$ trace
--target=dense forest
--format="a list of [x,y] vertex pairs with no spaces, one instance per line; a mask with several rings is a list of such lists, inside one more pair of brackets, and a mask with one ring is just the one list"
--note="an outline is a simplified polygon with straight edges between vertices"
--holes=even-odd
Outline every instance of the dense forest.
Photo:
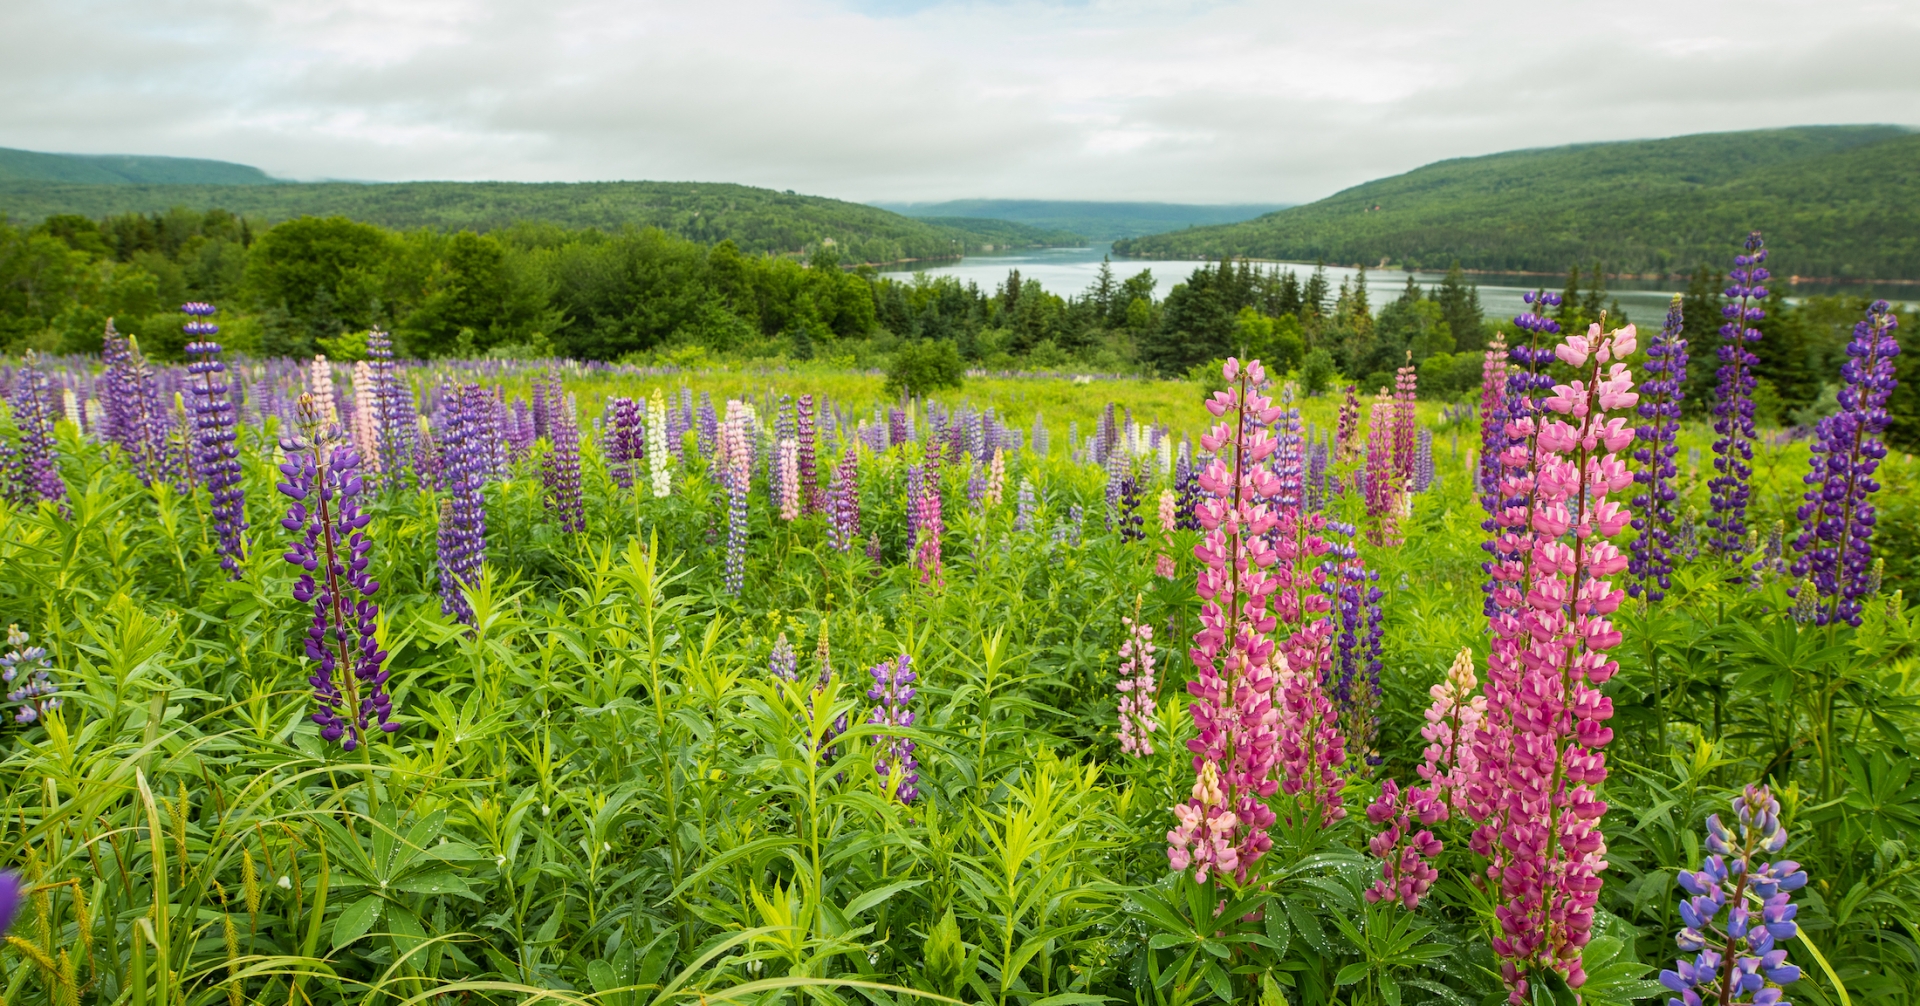
[[[947,341],[973,368],[1083,370],[1182,376],[1228,355],[1255,355],[1297,375],[1310,395],[1350,382],[1367,391],[1389,383],[1393,369],[1410,359],[1418,366],[1423,396],[1443,398],[1466,394],[1479,384],[1482,349],[1507,320],[1485,317],[1476,289],[1457,268],[1428,289],[1397,273],[1363,273],[1351,283],[1242,260],[1200,264],[1157,299],[1151,272],[1118,282],[1108,269],[1084,291],[1051,291],[1015,272],[991,290],[948,277],[906,276],[850,266],[833,246],[815,245],[806,259],[751,253],[729,239],[709,245],[651,228],[606,231],[524,223],[490,232],[395,231],[340,217],[304,217],[261,230],[231,212],[49,217],[31,228],[0,223],[0,351],[96,352],[108,316],[158,358],[179,359],[182,349],[177,305],[204,299],[223,306],[223,337],[230,349],[255,355],[356,357],[365,343],[355,337],[376,325],[393,332],[402,352],[415,357],[560,355],[599,360],[814,359],[849,366],[880,366],[905,341]],[[1862,301],[1820,296],[1790,304],[1775,288],[1761,326],[1758,407],[1767,423],[1807,425],[1832,407],[1835,374]],[[1684,311],[1696,346],[1687,402],[1704,403],[1713,381],[1723,278],[1711,263],[1693,271]],[[1568,276],[1558,321],[1580,328],[1604,311],[1622,319],[1598,269]],[[1902,357],[1896,442],[1920,445],[1915,409],[1920,353]]]
[[1470,270],[1556,272],[1596,258],[1617,274],[1676,274],[1723,258],[1728,235],[1763,229],[1785,276],[1920,280],[1920,135],[1894,126],[1834,126],[1696,135],[1660,140],[1587,144],[1442,161],[1401,175],[1365,183],[1316,202],[1247,221],[1115,242],[1115,253],[1152,257],[1246,257],[1441,268],[1454,259]]
[[1041,228],[1080,234],[1098,242],[1161,233],[1189,227],[1240,222],[1283,208],[1285,204],[1176,204],[1172,203],[1005,199],[963,199],[935,203],[877,202],[872,205],[909,216],[927,219],[958,218],[984,218],[1017,222]]

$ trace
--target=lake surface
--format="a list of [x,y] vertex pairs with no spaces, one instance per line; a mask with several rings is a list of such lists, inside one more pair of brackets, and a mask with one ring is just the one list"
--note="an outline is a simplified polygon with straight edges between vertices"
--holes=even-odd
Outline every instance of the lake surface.
[[[1063,296],[1083,294],[1095,281],[1103,258],[1111,249],[1104,243],[1075,248],[1041,249],[969,256],[947,263],[900,272],[924,272],[930,276],[952,276],[991,292],[1005,282],[1009,271],[1018,270],[1024,279],[1036,279],[1049,291]],[[1483,309],[1489,319],[1505,320],[1522,312],[1524,293],[1542,287],[1558,292],[1564,285],[1564,277],[1532,277],[1496,274],[1468,275],[1468,281],[1478,286]],[[1630,321],[1651,327],[1663,322],[1672,294],[1684,291],[1683,282],[1645,280],[1609,280],[1609,298],[1617,298]],[[1151,269],[1158,297],[1164,297],[1174,284],[1183,282],[1201,263],[1190,259],[1146,259],[1114,257],[1110,263],[1117,282]],[[1855,285],[1800,284],[1792,289],[1802,294],[1865,293],[1905,304],[1920,300],[1920,287],[1895,286],[1876,289]],[[1408,274],[1397,267],[1384,270],[1367,270],[1370,303],[1375,311],[1398,296]],[[1361,270],[1327,265],[1329,286],[1336,291],[1342,279],[1353,279]],[[1296,271],[1304,282],[1314,269],[1313,263],[1257,263]],[[1443,272],[1413,271],[1412,277],[1425,288],[1443,280]]]

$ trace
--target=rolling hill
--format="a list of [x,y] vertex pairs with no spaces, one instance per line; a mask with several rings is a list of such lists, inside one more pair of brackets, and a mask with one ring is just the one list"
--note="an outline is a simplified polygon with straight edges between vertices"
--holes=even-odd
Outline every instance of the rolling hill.
[[1186,227],[1237,222],[1282,208],[1285,204],[1225,205],[1044,200],[966,199],[935,203],[878,202],[873,205],[912,217],[947,220],[955,218],[984,218],[1009,221],[1079,234],[1102,241],[1145,235]]
[[1817,126],[1533,149],[1437,162],[1401,175],[1364,183],[1321,200],[1241,222],[1118,241],[1115,254],[1175,257],[1245,256],[1286,260],[1444,267],[1455,260],[1470,270],[1554,273],[1598,261],[1615,274],[1672,274],[1706,262],[1724,266],[1749,230],[1765,232],[1776,275],[1860,279],[1920,279],[1920,134],[1899,126]]
[[99,185],[270,185],[277,181],[258,168],[215,160],[137,155],[89,155],[44,153],[0,147],[0,182],[52,182]]

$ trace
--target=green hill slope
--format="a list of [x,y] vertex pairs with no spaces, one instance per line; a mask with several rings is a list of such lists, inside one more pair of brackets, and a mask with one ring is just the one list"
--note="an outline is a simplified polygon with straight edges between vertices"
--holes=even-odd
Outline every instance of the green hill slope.
[[1194,229],[1116,242],[1115,253],[1148,256],[1234,256],[1369,264],[1382,261],[1440,268],[1455,260],[1473,270],[1557,272],[1598,260],[1611,272],[1641,274],[1683,272],[1702,262],[1724,264],[1749,229],[1766,232],[1776,274],[1815,277],[1920,278],[1920,134],[1895,126],[1830,126],[1698,135],[1659,140],[1576,145],[1443,161],[1243,223]]
[[617,230],[625,226],[651,227],[710,244],[729,239],[750,253],[794,253],[830,239],[846,260],[877,263],[953,257],[970,250],[1079,243],[1077,236],[1005,221],[937,222],[913,219],[867,205],[730,184],[647,182],[541,183],[472,182],[348,183],[290,183],[267,185],[140,185],[0,180],[0,211],[16,222],[35,222],[53,214],[70,213],[95,218],[127,213],[156,213],[179,207],[195,210],[219,208],[268,223],[305,215],[339,215],[395,229],[492,230],[526,222]]
[[0,148],[0,181],[29,181],[105,185],[272,185],[276,181],[260,169],[244,165],[214,160],[136,155],[87,155],[46,153]]
[[915,217],[947,220],[956,217],[1004,220],[1085,235],[1096,240],[1111,240],[1157,233],[1185,227],[1229,223],[1245,220],[1282,208],[1284,204],[1225,205],[1047,200],[967,199],[936,203],[874,203],[879,207]]

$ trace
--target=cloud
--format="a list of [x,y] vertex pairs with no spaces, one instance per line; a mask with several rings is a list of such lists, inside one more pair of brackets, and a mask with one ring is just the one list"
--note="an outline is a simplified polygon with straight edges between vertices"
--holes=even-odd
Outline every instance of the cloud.
[[1883,53],[1909,51],[1920,38],[1920,7],[1840,1],[1809,17],[1803,4],[1623,0],[1607,5],[1511,0],[1451,4],[1106,0],[1006,3],[929,0],[410,0],[400,3],[353,0],[13,0],[0,9],[0,145],[33,149],[220,157],[298,178],[575,180],[641,178],[731,181],[858,199],[934,199],[975,196],[1193,201],[1300,201],[1438,159],[1526,146],[1822,122],[1903,121],[1920,105],[1920,83]]

